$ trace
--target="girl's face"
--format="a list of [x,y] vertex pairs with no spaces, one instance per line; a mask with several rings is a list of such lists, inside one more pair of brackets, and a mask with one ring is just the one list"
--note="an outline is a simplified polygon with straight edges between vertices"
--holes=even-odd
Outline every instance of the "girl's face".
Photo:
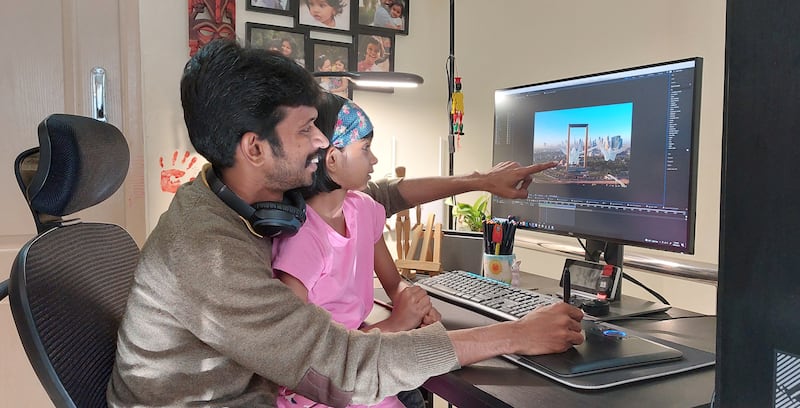
[[307,4],[311,15],[314,19],[323,24],[327,26],[335,26],[334,18],[336,14],[336,10],[330,6],[327,0],[308,0]]
[[[328,168],[331,178],[347,190],[363,190],[370,179],[370,173],[374,172],[373,166],[379,161],[371,150],[372,137],[367,137],[351,143],[342,149],[332,148],[328,158]],[[336,164],[331,165],[330,159],[332,154]]]
[[332,65],[330,60],[329,59],[325,59],[321,66],[319,68],[320,71],[326,72],[331,71]]
[[401,17],[402,13],[402,6],[396,4],[390,7],[390,16],[393,18],[397,18]]
[[341,60],[336,60],[333,65],[332,68],[333,71],[340,72],[345,71],[345,65],[343,61]]
[[281,44],[281,53],[285,56],[290,57],[293,51],[292,44],[288,41],[284,40]]
[[379,58],[381,53],[380,50],[379,46],[373,43],[369,43],[366,47],[365,52],[365,60],[374,62],[375,61]]

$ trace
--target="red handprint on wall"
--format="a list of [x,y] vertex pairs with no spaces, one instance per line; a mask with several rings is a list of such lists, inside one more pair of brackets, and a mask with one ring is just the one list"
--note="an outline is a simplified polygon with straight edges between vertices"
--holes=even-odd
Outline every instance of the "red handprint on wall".
[[179,163],[181,166],[185,166],[183,170],[175,168],[179,153],[177,150],[172,154],[171,168],[165,168],[164,157],[160,157],[159,162],[162,169],[160,179],[161,190],[164,192],[175,193],[181,184],[195,179],[192,177],[188,180],[182,180],[183,178],[196,162],[197,158],[193,157],[187,162],[190,156],[190,152],[186,151]]

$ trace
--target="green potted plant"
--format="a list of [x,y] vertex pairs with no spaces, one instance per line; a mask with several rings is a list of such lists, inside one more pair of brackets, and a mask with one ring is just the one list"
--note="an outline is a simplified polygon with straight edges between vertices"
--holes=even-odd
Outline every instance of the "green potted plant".
[[454,205],[452,198],[447,198],[446,203],[452,207],[452,213],[457,221],[457,225],[463,225],[471,231],[477,231],[479,232],[483,230],[483,222],[487,217],[488,195],[480,195],[473,204],[459,202]]

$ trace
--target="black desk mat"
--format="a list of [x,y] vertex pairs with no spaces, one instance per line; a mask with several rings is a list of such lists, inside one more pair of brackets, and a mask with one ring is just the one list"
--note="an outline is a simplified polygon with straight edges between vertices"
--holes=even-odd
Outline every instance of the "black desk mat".
[[512,355],[502,356],[514,363],[572,388],[591,390],[603,389],[621,385],[680,373],[714,365],[715,361],[715,354],[673,342],[649,336],[640,332],[636,332],[629,329],[623,329],[630,335],[638,336],[675,349],[680,351],[683,355],[681,359],[673,361],[663,362],[631,367],[576,376],[565,377],[538,365],[532,364],[520,356]]

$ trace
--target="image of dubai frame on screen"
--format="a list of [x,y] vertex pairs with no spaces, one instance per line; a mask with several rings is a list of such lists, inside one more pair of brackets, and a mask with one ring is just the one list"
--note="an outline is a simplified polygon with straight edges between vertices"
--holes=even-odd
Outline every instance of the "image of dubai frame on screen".
[[558,166],[534,175],[534,182],[541,183],[606,185],[610,187],[627,187],[630,180],[629,175],[633,103],[614,104],[538,112],[534,113],[534,133],[533,162],[559,161]]

